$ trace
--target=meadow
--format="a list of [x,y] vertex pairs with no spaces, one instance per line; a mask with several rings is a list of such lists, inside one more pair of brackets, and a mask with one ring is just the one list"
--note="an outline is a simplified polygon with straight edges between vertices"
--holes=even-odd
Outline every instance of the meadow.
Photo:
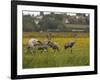
[[[41,53],[40,51],[36,51],[36,53],[32,54],[28,51],[26,52],[23,48],[23,68],[38,68],[53,67],[63,67],[67,66],[65,67],[70,66],[70,67],[73,66],[85,66],[89,65],[89,33],[87,32],[79,32],[75,33],[77,34],[77,37],[74,36],[74,33],[70,32],[60,32],[58,33],[56,32],[51,33],[53,34],[52,40],[58,43],[60,47],[60,51],[58,51],[54,52],[53,50],[49,48],[49,50],[50,51]],[[22,43],[23,41],[22,45],[24,49],[26,45],[28,40],[31,38],[36,38],[42,41],[46,38],[44,37],[48,34],[45,32],[41,33],[37,32],[23,32],[23,39]],[[73,50],[72,54],[70,48],[66,50],[64,48],[64,44],[67,42],[72,41],[70,40],[74,40],[75,41],[75,45],[73,46]]]

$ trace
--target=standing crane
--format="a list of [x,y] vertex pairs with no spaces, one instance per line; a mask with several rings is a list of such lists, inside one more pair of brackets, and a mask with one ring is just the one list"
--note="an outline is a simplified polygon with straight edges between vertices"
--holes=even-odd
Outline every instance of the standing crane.
[[74,46],[75,42],[76,41],[70,41],[64,45],[64,49],[66,49],[71,48],[71,52],[72,54],[72,47]]

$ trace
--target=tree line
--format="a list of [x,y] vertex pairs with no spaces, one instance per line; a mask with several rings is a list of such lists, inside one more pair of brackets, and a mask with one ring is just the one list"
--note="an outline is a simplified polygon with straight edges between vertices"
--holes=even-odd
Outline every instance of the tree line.
[[[70,30],[74,28],[75,30],[77,23],[79,25],[89,25],[89,15],[84,14],[80,13],[76,13],[76,15],[74,16],[68,15],[64,13],[60,14],[56,14],[53,12],[52,12],[49,14],[45,14],[42,12],[40,12],[40,15],[34,16],[34,14],[32,15],[29,14],[25,15],[23,13],[23,31],[26,32],[30,32],[35,31],[35,32],[50,31],[65,31]],[[76,25],[72,27],[68,27],[68,25]],[[88,27],[85,29],[88,30]],[[81,26],[80,27],[80,29],[82,29]]]

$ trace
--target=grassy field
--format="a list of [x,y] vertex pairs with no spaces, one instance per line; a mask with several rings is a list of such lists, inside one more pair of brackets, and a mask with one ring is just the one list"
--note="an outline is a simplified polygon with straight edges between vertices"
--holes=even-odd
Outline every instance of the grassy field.
[[[79,35],[75,38],[74,36],[73,38],[73,33],[71,32],[63,32],[61,33],[52,33],[53,35],[53,41],[57,42],[58,43],[60,47],[60,51],[58,52],[53,53],[55,52],[51,49],[50,48],[48,52],[44,52],[42,53],[39,51],[38,51],[32,55],[30,52],[25,52],[23,49],[23,68],[36,68],[51,67],[57,67],[72,66],[84,66],[89,65],[89,33],[81,32],[76,33]],[[30,32],[24,32],[23,35],[23,48],[24,48],[27,42],[30,38],[34,37],[42,41],[43,39],[44,41],[45,35],[48,33],[44,33]],[[73,45],[73,50],[72,54],[70,48],[68,50],[64,50],[64,44],[69,41],[71,40],[75,40],[76,42],[74,46]]]

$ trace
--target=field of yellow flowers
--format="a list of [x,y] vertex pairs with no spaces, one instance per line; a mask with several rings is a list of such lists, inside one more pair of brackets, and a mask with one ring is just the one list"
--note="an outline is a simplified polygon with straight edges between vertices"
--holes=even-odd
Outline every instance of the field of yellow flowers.
[[[60,47],[60,51],[55,52],[51,49],[50,48],[48,52],[44,52],[42,53],[38,51],[38,52],[32,55],[30,52],[25,52],[24,49],[23,50],[23,68],[36,68],[51,67],[63,67],[67,66],[65,67],[70,66],[85,66],[89,65],[89,46],[90,48],[89,44],[90,46],[89,39],[89,33],[87,32],[79,32],[75,33],[71,32],[61,32],[59,33],[55,32],[51,34],[53,34],[53,36],[52,40],[57,43]],[[23,41],[22,41],[23,43],[22,44],[23,48],[25,47],[27,43],[27,41],[31,38],[36,38],[42,41],[44,40],[47,33],[45,32],[46,33],[32,32],[24,32],[23,35]],[[75,45],[73,46],[73,50],[72,54],[70,48],[66,50],[64,48],[64,44],[72,40],[73,40],[75,41]],[[77,34],[77,36],[74,36],[74,34]]]

